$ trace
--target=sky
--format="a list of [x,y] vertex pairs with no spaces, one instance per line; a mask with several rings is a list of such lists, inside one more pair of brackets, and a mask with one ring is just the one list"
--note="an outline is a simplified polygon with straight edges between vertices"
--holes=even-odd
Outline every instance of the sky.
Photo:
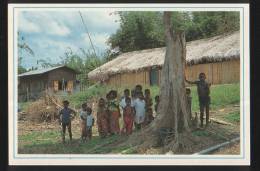
[[[34,56],[31,55],[23,51],[18,51],[19,55],[23,57],[22,64],[25,68],[29,68],[33,66],[37,66],[37,60],[42,59],[52,63],[56,63],[60,61],[60,56],[64,56],[64,52],[68,51],[68,46],[75,52],[80,53],[79,49],[82,48],[87,51],[89,50],[93,52],[88,36],[81,19],[78,11],[57,11],[20,11],[18,14],[18,31],[20,35],[24,37],[24,41],[29,45],[34,52]],[[81,11],[85,23],[89,32],[97,54],[103,53],[109,47],[106,42],[109,36],[114,33],[119,27],[119,16],[113,11],[103,10],[105,11]]]

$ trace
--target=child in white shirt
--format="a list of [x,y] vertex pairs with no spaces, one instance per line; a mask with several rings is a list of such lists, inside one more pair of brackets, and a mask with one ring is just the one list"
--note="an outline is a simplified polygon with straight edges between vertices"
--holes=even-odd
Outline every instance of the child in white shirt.
[[135,109],[136,112],[134,120],[135,124],[135,128],[138,130],[141,129],[143,122],[144,124],[145,116],[145,101],[142,93],[140,91],[137,95],[137,98],[133,101],[133,105]]
[[92,114],[92,109],[89,107],[87,107],[87,113],[86,124],[86,128],[87,136],[90,140],[92,137],[92,128],[94,125],[94,118]]

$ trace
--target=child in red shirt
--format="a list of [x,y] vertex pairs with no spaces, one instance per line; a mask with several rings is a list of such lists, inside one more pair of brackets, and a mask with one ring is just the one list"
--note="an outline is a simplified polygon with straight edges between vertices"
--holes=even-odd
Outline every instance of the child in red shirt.
[[126,135],[130,135],[132,132],[133,123],[134,119],[135,111],[134,107],[131,106],[131,99],[128,97],[125,98],[126,105],[123,110],[123,114],[124,126],[125,132],[126,130]]

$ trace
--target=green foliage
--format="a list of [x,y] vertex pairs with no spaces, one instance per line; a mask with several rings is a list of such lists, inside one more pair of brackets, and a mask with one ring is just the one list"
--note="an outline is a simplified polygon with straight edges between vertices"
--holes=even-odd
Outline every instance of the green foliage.
[[80,108],[83,103],[92,98],[97,98],[103,96],[104,96],[107,91],[107,88],[98,84],[97,84],[90,86],[86,91],[82,91],[82,92],[75,93],[69,96],[68,99],[71,103],[73,106],[74,104],[76,108]]
[[25,39],[18,31],[18,45],[17,43],[18,49],[18,74],[23,74],[21,73],[27,72],[26,67],[25,69],[22,65],[22,60],[24,57],[24,56],[29,54],[30,55],[34,56],[34,52],[25,40]]
[[200,130],[192,132],[193,135],[198,136],[206,136],[206,137],[210,135],[207,131],[203,130]]
[[162,22],[162,13],[158,12],[119,12],[120,20],[120,27],[115,34],[114,34],[109,38],[108,43],[110,43],[112,48],[119,46],[120,50],[120,51],[125,52],[136,50],[159,47],[164,45],[163,28],[161,27],[163,23]]
[[81,84],[88,86],[92,85],[91,84],[90,80],[87,78],[87,74],[91,71],[103,64],[105,61],[104,62],[104,58],[102,55],[98,57],[94,54],[89,52],[87,52],[83,49],[79,49],[81,50],[80,52],[82,53],[76,53],[71,50],[71,48],[68,48],[66,52],[65,51],[64,56],[60,57],[61,58],[61,62],[56,65],[65,65],[70,67],[80,72],[80,73],[77,77],[78,80],[80,80]]
[[197,39],[209,37],[233,31],[239,30],[240,23],[239,22],[239,12],[193,12],[192,14],[193,18],[192,27],[194,28],[188,28],[190,29],[194,29],[191,33],[187,33],[188,35],[187,34],[188,40],[192,35],[193,39]]
[[26,68],[22,67],[24,66],[18,65],[18,74],[21,74],[27,72]]
[[[120,18],[120,27],[115,34],[111,35],[108,41],[112,48],[119,47],[121,52],[127,52],[137,50],[160,47],[165,46],[164,35],[163,16],[163,12],[119,12]],[[222,34],[230,31],[239,30],[239,12],[226,12],[222,11],[220,12],[172,12],[172,25],[173,29],[177,31],[181,30],[185,31],[187,41],[210,37],[218,34]]]
[[92,85],[87,77],[88,72],[92,71],[93,70],[104,63],[106,58],[108,54],[106,53],[98,57],[94,54],[89,52],[87,52],[83,49],[80,49],[80,53],[77,53],[73,52],[71,48],[69,46],[65,52],[64,51],[64,56],[62,56],[60,57],[61,61],[57,63],[53,63],[49,62],[50,60],[46,59],[48,60],[41,59],[37,61],[37,65],[38,64],[43,68],[47,68],[56,66],[65,65],[80,72],[80,73],[77,77],[77,78],[82,84],[87,86]]
[[239,122],[240,120],[240,112],[238,111],[234,112],[228,114],[224,116],[225,119],[231,122]]
[[102,139],[96,136],[93,136],[92,140],[85,143],[78,143],[79,139],[78,139],[80,135],[72,135],[77,138],[73,140],[72,143],[64,144],[61,143],[61,132],[58,130],[49,130],[45,131],[35,131],[31,133],[19,136],[18,141],[19,146],[18,153],[23,154],[96,154],[113,153],[117,153],[121,151],[125,151],[125,154],[130,154],[135,152],[130,146],[126,146],[118,147],[113,145],[126,139],[127,138],[122,136],[116,135],[112,136]]
[[[210,93],[211,101],[210,108],[213,109],[214,109],[228,105],[235,104],[239,103],[240,99],[240,88],[239,84],[225,84],[221,85],[212,85],[210,89]],[[193,86],[192,88],[191,86],[192,105],[192,110],[194,111],[198,111],[199,109],[199,103],[198,99],[197,90],[196,86]]]
[[[219,108],[228,105],[235,104],[239,103],[240,99],[240,88],[239,84],[224,84],[222,85],[212,85],[210,89],[211,103],[210,108],[213,109]],[[109,90],[114,89],[118,91],[118,97],[119,99],[122,95],[123,97],[123,92],[126,87],[122,87],[118,88],[113,87],[103,86],[99,84],[95,84],[87,89],[86,91],[76,93],[69,96],[68,98],[74,106],[75,104],[77,108],[81,106],[80,105],[88,99],[95,98],[105,97],[105,95]],[[199,104],[196,85],[191,87],[192,105],[192,111],[199,111]],[[144,90],[149,87],[153,101],[154,105],[155,104],[154,100],[154,96],[159,95],[159,90],[160,90],[158,86],[143,86],[143,90]]]
[[20,110],[22,111],[26,109],[30,104],[32,102],[20,102],[18,105]]
[[[24,154],[82,154],[94,154],[114,153],[131,154],[136,153],[135,149],[131,145],[127,146],[117,146],[119,144],[127,139],[127,137],[117,135],[109,137],[102,139],[96,136],[97,130],[93,128],[93,139],[85,143],[79,143],[80,133],[80,128],[74,127],[72,131],[76,131],[72,133],[74,139],[71,144],[61,144],[61,130],[47,130],[39,131],[35,130],[27,134],[19,135],[18,140],[19,147],[17,152]],[[228,84],[224,85],[215,85],[211,87],[212,108],[221,108],[230,104],[239,103],[240,93],[239,88],[239,84]],[[109,90],[114,89],[118,90],[118,96],[120,97],[123,93],[125,87],[119,88],[108,87],[96,84],[92,86],[84,92],[80,92],[72,95],[68,97],[68,98],[72,105],[77,103],[78,107],[88,99],[93,98],[99,98],[105,95]],[[210,136],[217,139],[223,139],[223,135],[219,134],[220,133],[214,134],[205,130],[200,130],[192,132],[193,135],[201,137],[206,137]],[[197,91],[195,86],[191,88],[193,100],[192,98],[193,111],[198,109],[198,104]],[[232,122],[239,122],[239,111],[230,113],[224,117]],[[159,94],[159,87],[154,86],[152,87],[148,87],[144,86],[143,89],[150,88],[151,94],[154,99],[155,95]],[[66,141],[69,137],[66,135]]]

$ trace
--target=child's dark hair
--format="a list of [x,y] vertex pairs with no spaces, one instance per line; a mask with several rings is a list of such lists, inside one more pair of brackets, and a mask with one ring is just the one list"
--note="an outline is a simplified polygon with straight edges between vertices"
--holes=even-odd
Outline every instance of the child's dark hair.
[[84,103],[80,106],[83,108],[87,107],[87,103]]
[[150,89],[145,89],[145,94],[150,94]]
[[86,110],[88,113],[92,113],[92,109],[89,107],[88,106]]
[[69,105],[69,101],[68,100],[64,100],[63,103],[65,105]]
[[112,95],[115,99],[117,96],[117,91],[115,90],[111,90],[109,93],[110,98]]
[[199,78],[203,76],[207,77],[205,76],[207,75],[203,72],[202,71],[199,75]]
[[105,99],[104,98],[100,98],[99,100],[99,104],[102,100],[103,101],[105,102]]
[[130,93],[130,90],[129,89],[125,89],[124,92],[125,93]]
[[142,90],[142,86],[139,84],[138,85],[137,84],[135,88],[137,89],[138,87],[141,91]]

